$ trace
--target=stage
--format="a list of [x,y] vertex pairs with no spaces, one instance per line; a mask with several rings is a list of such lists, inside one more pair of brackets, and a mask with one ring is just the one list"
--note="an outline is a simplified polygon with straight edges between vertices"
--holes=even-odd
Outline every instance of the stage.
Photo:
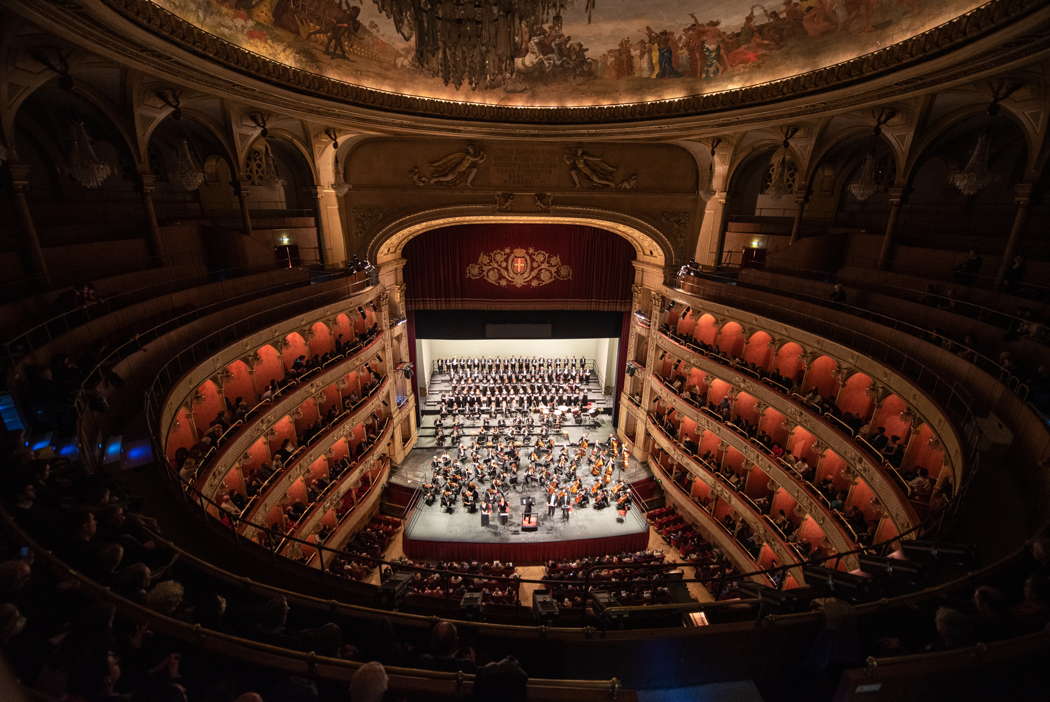
[[[553,517],[549,517],[542,489],[536,488],[525,492],[512,491],[510,497],[515,500],[507,525],[500,525],[495,514],[487,527],[481,526],[481,512],[471,514],[461,505],[450,515],[436,503],[431,506],[419,503],[409,518],[404,534],[404,553],[412,559],[445,560],[509,561],[517,564],[540,563],[553,559],[564,560],[585,556],[644,550],[648,543],[648,527],[641,510],[636,507],[629,510],[623,523],[616,522],[617,512],[613,506],[598,511],[590,507],[572,511],[568,520],[564,520],[560,508]],[[521,531],[522,507],[519,500],[522,495],[532,495],[536,502],[533,511],[539,522],[537,531]]]
[[[545,491],[536,485],[525,492],[512,487],[508,495],[513,512],[504,526],[493,513],[489,526],[482,527],[480,511],[471,515],[459,502],[451,515],[443,511],[439,503],[429,506],[419,502],[407,518],[403,541],[405,556],[422,560],[447,560],[508,561],[518,564],[542,563],[550,559],[569,560],[576,557],[643,550],[648,547],[649,533],[642,508],[634,504],[621,524],[614,506],[599,510],[588,507],[572,511],[568,520],[564,520],[560,509],[549,518]],[[588,345],[605,346],[610,354],[587,360],[592,372],[585,391],[597,414],[584,425],[568,422],[552,436],[556,446],[564,446],[585,436],[592,442],[606,442],[613,429],[610,416],[613,404],[611,395],[604,393],[602,379],[615,364],[615,339],[592,339],[584,340],[515,340],[500,348],[492,348],[490,340],[450,342],[429,339],[420,351],[424,370],[437,358],[475,354],[570,357],[588,356]],[[436,447],[434,423],[441,394],[449,390],[448,374],[425,372],[428,392],[422,403],[422,416],[417,444],[390,480],[414,491],[429,479],[431,458],[447,451],[454,454],[452,446]],[[530,495],[535,500],[532,511],[539,521],[537,531],[521,531],[521,496]],[[624,471],[617,471],[614,481],[621,479],[629,483],[651,476],[648,470],[632,458]],[[480,432],[480,419],[466,419],[464,432],[469,438]],[[579,473],[586,486],[591,478],[585,467]],[[529,446],[536,440],[531,435],[525,442]]]

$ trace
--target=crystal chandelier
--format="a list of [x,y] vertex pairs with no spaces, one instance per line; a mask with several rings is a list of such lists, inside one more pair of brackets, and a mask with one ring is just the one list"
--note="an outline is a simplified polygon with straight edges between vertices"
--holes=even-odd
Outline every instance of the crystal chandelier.
[[861,202],[867,201],[876,193],[878,186],[875,177],[875,160],[873,154],[869,152],[866,156],[861,168],[860,176],[857,180],[849,184],[848,189],[853,198]]
[[252,155],[254,163],[249,163],[249,169],[252,174],[252,182],[257,185],[271,186],[283,184],[278,173],[277,164],[267,137],[263,136],[260,140],[260,147],[255,149]]
[[789,170],[791,165],[788,156],[788,148],[785,146],[778,149],[771,158],[770,165],[770,180],[764,194],[776,197],[780,197],[785,195],[790,192],[791,188],[789,181]]
[[964,195],[973,196],[993,182],[996,177],[989,171],[989,141],[988,132],[984,131],[980,135],[973,151],[964,169],[949,175],[949,183],[955,187]]
[[68,168],[70,176],[78,183],[87,189],[97,189],[113,173],[113,167],[98,157],[87,133],[84,123],[80,122],[75,126],[70,151]]
[[699,193],[700,197],[706,201],[710,200],[715,194],[715,189],[714,185],[715,177],[715,167],[716,151],[722,139],[716,138],[712,140],[710,151],[710,156],[709,165],[706,172],[702,178],[705,184],[700,188]]
[[[457,88],[466,83],[473,89],[492,84],[502,84],[514,74],[515,59],[526,55],[532,33],[556,17],[575,0],[374,0],[378,9],[392,20],[398,32],[406,41],[415,40],[415,62],[426,71]],[[588,15],[593,8],[595,0],[586,0]]]
[[169,175],[169,180],[188,192],[196,191],[204,181],[205,176],[203,171],[198,164],[191,151],[188,139],[183,138],[176,150],[176,158],[173,169]]

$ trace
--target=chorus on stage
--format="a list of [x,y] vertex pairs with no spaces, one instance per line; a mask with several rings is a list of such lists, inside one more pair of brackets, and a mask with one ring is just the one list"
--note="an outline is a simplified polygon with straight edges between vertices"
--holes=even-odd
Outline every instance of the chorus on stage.
[[463,420],[482,420],[483,435],[525,437],[537,434],[546,437],[569,420],[579,424],[593,422],[597,411],[587,394],[587,383],[593,378],[584,358],[459,358],[435,360],[433,373],[449,375],[450,391],[441,394],[439,416],[435,423],[439,446],[450,438],[454,443],[464,435]]

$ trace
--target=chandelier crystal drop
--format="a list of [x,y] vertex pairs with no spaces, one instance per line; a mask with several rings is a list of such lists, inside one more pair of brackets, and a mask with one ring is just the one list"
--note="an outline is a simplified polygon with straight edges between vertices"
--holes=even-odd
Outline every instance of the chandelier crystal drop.
[[76,182],[88,189],[98,189],[113,172],[113,166],[99,158],[87,133],[84,123],[80,122],[74,127],[68,162],[69,174]]
[[963,194],[967,196],[974,196],[994,181],[995,177],[989,170],[990,149],[988,133],[984,131],[979,137],[974,149],[964,169],[953,173],[949,177],[949,183],[955,187]]
[[849,184],[848,189],[853,198],[861,202],[867,201],[877,192],[878,186],[875,176],[875,160],[872,154],[868,152],[862,165],[859,178],[855,181]]
[[[516,59],[526,56],[533,33],[562,13],[575,0],[374,0],[378,9],[392,20],[398,33],[407,41],[415,40],[415,62],[424,70],[457,88],[466,83],[473,89],[504,83],[514,75]],[[587,0],[587,12],[593,10],[594,0]]]
[[176,150],[176,157],[173,169],[169,176],[170,181],[189,193],[198,190],[205,178],[205,174],[194,157],[187,139],[182,139]]

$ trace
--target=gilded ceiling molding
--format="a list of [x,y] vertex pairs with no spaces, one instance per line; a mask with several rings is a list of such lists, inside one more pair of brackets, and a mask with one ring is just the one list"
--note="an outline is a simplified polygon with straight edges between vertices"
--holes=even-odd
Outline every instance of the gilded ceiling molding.
[[180,18],[148,0],[100,0],[106,6],[148,30],[201,56],[279,86],[363,107],[404,114],[484,122],[562,124],[623,122],[687,116],[765,104],[841,87],[867,80],[941,55],[983,37],[1045,7],[1045,0],[993,0],[944,24],[880,50],[836,64],[791,77],[749,87],[674,99],[602,106],[568,107],[520,107],[461,102],[399,94],[361,87],[288,66],[232,44]]
[[551,211],[541,214],[501,214],[495,205],[487,206],[465,206],[422,211],[396,219],[374,232],[368,232],[369,244],[369,257],[379,265],[401,258],[402,249],[412,239],[430,230],[464,224],[497,223],[501,222],[555,224],[574,224],[593,227],[619,235],[632,244],[636,253],[635,263],[651,264],[660,267],[673,260],[673,248],[666,235],[653,226],[629,215],[595,208],[553,207]]

